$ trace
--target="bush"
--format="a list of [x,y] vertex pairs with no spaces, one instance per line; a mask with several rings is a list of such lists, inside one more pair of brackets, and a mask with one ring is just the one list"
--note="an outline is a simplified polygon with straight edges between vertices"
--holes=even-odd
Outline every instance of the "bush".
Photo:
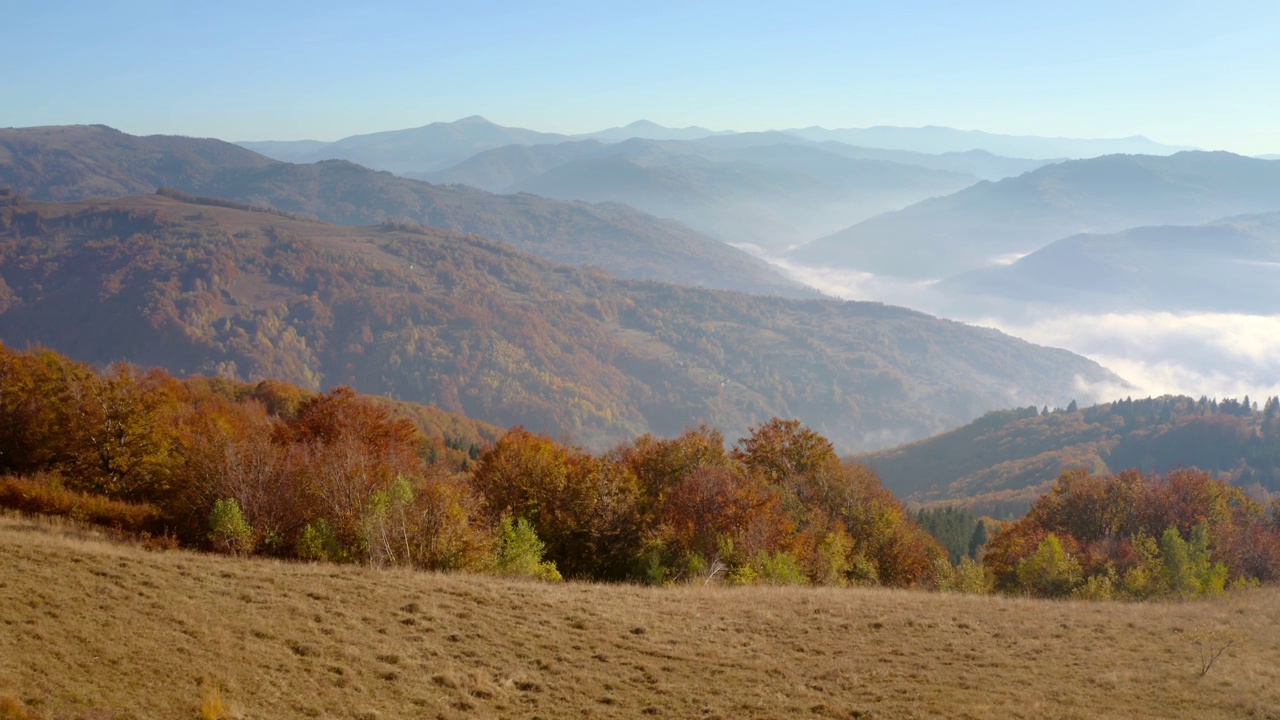
[[786,552],[780,552],[772,554],[762,552],[757,555],[753,564],[756,569],[759,583],[769,585],[808,585],[808,579],[798,559],[794,554]]
[[38,720],[39,716],[25,706],[17,697],[10,695],[0,696],[0,720]]
[[1184,540],[1176,527],[1169,527],[1163,535],[1160,544],[1163,563],[1163,581],[1168,591],[1183,598],[1199,597],[1220,594],[1225,590],[1228,571],[1224,564],[1211,562],[1207,524],[1201,522],[1192,529],[1190,541]]
[[1110,575],[1096,574],[1087,578],[1084,583],[1073,591],[1073,597],[1089,600],[1109,600],[1115,598],[1115,585]]
[[341,545],[328,522],[323,517],[306,525],[303,530],[296,545],[295,552],[300,559],[311,561],[341,561],[347,558]]
[[958,565],[954,566],[944,557],[933,558],[931,572],[931,579],[935,588],[942,592],[958,592],[966,594],[983,595],[990,593],[993,589],[994,579],[991,573],[980,563],[967,556],[962,557]]
[[216,501],[210,515],[210,538],[215,548],[220,551],[235,555],[252,552],[255,542],[252,529],[244,517],[238,502],[234,499],[223,499]]
[[993,590],[994,579],[989,571],[979,562],[970,557],[963,557],[955,569],[955,589],[959,592],[967,594],[980,595],[988,594]]
[[67,489],[61,485],[61,476],[51,473],[45,473],[28,478],[9,476],[0,477],[0,507],[27,513],[65,517],[81,522],[113,528],[136,534],[163,535],[165,528],[160,510],[152,505],[129,503]]
[[563,580],[554,563],[542,561],[545,547],[528,521],[522,518],[514,523],[508,518],[504,518],[500,525],[499,540],[493,569],[497,574],[532,578],[556,582]]
[[1045,597],[1065,597],[1082,583],[1082,573],[1080,564],[1076,559],[1066,552],[1057,536],[1050,532],[1040,544],[1035,552],[1018,563],[1016,569],[1017,580],[1023,590],[1034,595]]

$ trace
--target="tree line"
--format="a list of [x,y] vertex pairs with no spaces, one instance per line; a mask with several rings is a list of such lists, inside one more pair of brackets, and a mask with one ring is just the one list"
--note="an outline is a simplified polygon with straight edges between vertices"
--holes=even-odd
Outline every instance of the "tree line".
[[19,352],[0,346],[0,507],[64,515],[175,544],[242,555],[608,581],[923,586],[945,590],[1101,598],[1209,595],[1231,587],[1280,581],[1280,519],[1239,489],[1192,468],[1166,474],[1065,472],[1021,520],[993,525],[954,508],[909,513],[868,467],[837,457],[830,441],[794,420],[770,419],[730,445],[718,431],[702,425],[669,439],[646,434],[599,454],[517,427],[498,436],[487,428],[339,388],[321,394],[276,381],[249,383],[213,378],[176,379],[165,372],[118,363],[101,372],[46,349]]
[[794,421],[770,420],[730,447],[717,430],[693,428],[672,439],[645,435],[598,455],[517,427],[493,442],[430,435],[389,404],[342,388],[316,394],[282,382],[243,383],[219,379],[177,380],[165,372],[117,364],[102,372],[43,348],[24,353],[0,347],[0,473],[4,474],[0,502],[19,509],[72,515],[137,531],[168,535],[181,545],[241,554],[477,571],[521,570],[548,576],[661,583],[698,578],[739,583],[919,584],[944,552],[865,467],[840,460],[829,441]]

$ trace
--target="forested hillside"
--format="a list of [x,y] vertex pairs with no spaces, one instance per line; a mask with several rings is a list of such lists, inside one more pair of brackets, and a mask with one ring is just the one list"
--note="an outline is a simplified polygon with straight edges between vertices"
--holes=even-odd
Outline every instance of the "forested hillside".
[[299,165],[277,162],[232,144],[216,140],[163,136],[135,137],[101,126],[0,129],[0,188],[6,185],[34,199],[59,201],[151,193],[162,187],[295,212],[346,225],[370,225],[392,219],[485,236],[555,262],[600,267],[617,276],[797,297],[815,297],[817,292],[787,279],[761,261],[676,222],[660,219],[623,205],[555,201],[529,195],[499,196],[469,188],[436,186],[340,161]]
[[1081,468],[1106,474],[1136,468],[1146,472],[1168,472],[1182,467],[1199,468],[1222,477],[1264,499],[1280,491],[1280,399],[1273,398],[1257,403],[1248,398],[1219,400],[1179,396],[1130,399],[1078,409],[1072,404],[1067,410],[1030,407],[994,412],[951,432],[894,449],[860,455],[857,459],[874,467],[895,494],[917,502],[959,502],[979,512],[1000,516],[1020,513],[1066,469]]
[[314,389],[340,385],[437,406],[500,425],[522,424],[597,448],[649,431],[670,434],[705,421],[733,437],[774,416],[799,417],[847,451],[873,448],[934,434],[1013,401],[1062,404],[1076,382],[1117,381],[1111,373],[1077,355],[1032,345],[999,333],[873,303],[799,301],[630,281],[547,263],[476,237],[396,224],[357,229],[179,197],[145,197],[61,204],[19,202],[0,210],[0,339],[18,347],[38,341],[95,364],[125,359],[178,372],[286,379]]

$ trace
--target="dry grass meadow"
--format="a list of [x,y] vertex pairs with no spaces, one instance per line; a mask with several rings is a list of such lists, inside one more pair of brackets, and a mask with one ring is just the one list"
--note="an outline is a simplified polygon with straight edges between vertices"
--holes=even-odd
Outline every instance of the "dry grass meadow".
[[[1241,592],[1214,601],[1174,604],[1056,602],[875,590],[547,585],[484,577],[235,559],[182,552],[155,552],[107,541],[73,525],[3,516],[0,520],[0,694],[0,716],[63,719],[239,717],[243,718],[824,718],[1280,718],[1280,589]],[[1236,640],[1204,677],[1193,636],[1207,630]]]

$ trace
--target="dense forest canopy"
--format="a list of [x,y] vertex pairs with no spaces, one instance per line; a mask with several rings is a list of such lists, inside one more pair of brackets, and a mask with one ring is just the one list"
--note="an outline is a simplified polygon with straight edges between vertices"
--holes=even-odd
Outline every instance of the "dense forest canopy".
[[1280,578],[1280,529],[1276,512],[1202,471],[1182,470],[1167,474],[1065,472],[1024,518],[1001,527],[953,508],[920,511],[913,517],[866,466],[838,458],[830,441],[795,420],[770,419],[728,447],[721,433],[704,425],[667,438],[644,434],[599,455],[517,427],[504,433],[429,409],[407,407],[340,388],[321,394],[277,381],[242,383],[213,378],[176,379],[166,372],[117,363],[101,372],[46,349],[21,352],[0,346],[0,507],[78,518],[149,538],[149,543],[310,560],[614,581],[915,586],[980,593],[992,591],[1095,598],[1205,595]]
[[1114,382],[1115,376],[1081,357],[907,310],[870,303],[792,300],[613,279],[597,272],[552,265],[481,238],[395,223],[357,229],[172,194],[63,204],[21,202],[0,208],[0,337],[15,347],[39,342],[95,364],[124,359],[184,374],[196,373],[253,379],[280,378],[315,390],[338,385],[424,403],[504,426],[520,424],[598,449],[646,432],[673,434],[703,421],[736,436],[774,416],[800,417],[845,450],[874,448],[939,432],[1020,397],[1055,402],[1079,379]]
[[1144,474],[1134,469],[1102,476],[1074,470],[1063,474],[1025,517],[997,532],[985,549],[984,563],[997,589],[1054,597],[1071,595],[1099,599],[1121,596],[1143,599],[1158,596],[1198,597],[1222,592],[1228,585],[1247,585],[1280,581],[1280,515],[1246,496],[1244,492],[1201,471],[1183,469],[1164,474]]
[[1265,501],[1280,490],[1280,398],[1225,398],[1166,396],[1155,398],[1121,400],[1088,407],[1050,410],[1047,406],[996,411],[953,431],[893,449],[860,455],[856,458],[875,467],[891,490],[908,500],[923,503],[964,503],[976,512],[1001,516],[1021,514],[1066,469],[1084,468],[1099,474],[1137,468],[1145,472],[1168,472],[1183,467],[1198,467],[1247,490],[1251,495]]

